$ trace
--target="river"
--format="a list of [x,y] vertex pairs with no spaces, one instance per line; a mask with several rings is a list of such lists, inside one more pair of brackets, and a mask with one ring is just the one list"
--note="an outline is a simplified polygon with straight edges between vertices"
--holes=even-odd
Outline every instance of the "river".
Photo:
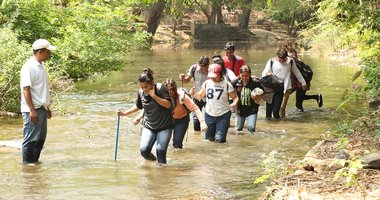
[[[132,122],[133,116],[121,118],[119,138],[118,159],[114,161],[116,116],[115,110],[128,108],[134,103],[138,86],[136,81],[143,68],[149,66],[155,71],[155,79],[160,82],[169,77],[177,80],[178,74],[184,72],[203,55],[223,54],[223,44],[216,47],[188,48],[182,49],[170,48],[139,51],[130,54],[127,59],[131,62],[120,72],[114,72],[106,76],[100,76],[76,83],[76,90],[61,95],[59,103],[70,114],[62,116],[54,116],[48,123],[48,137],[40,159],[42,164],[34,166],[21,165],[21,153],[19,149],[0,147],[0,199],[7,199],[221,199],[255,199],[265,190],[265,186],[252,184],[257,178],[264,174],[264,169],[261,165],[264,159],[263,155],[267,155],[272,151],[281,152],[281,158],[288,161],[301,158],[310,148],[318,142],[321,136],[331,130],[342,115],[334,111],[340,103],[343,91],[350,86],[351,76],[355,73],[355,69],[349,66],[345,66],[320,55],[299,55],[302,60],[311,66],[314,71],[312,87],[308,94],[322,93],[324,98],[324,106],[320,109],[314,100],[304,101],[305,113],[299,113],[294,106],[295,94],[290,97],[286,119],[279,121],[265,121],[265,106],[261,106],[259,110],[256,135],[237,135],[231,126],[226,143],[220,144],[203,141],[203,133],[192,131],[191,125],[185,138],[184,149],[177,151],[170,147],[168,151],[168,166],[160,167],[152,162],[145,161],[139,154],[140,125],[134,126]],[[244,57],[247,63],[253,70],[253,75],[260,76],[266,61],[274,55],[275,49],[262,45],[246,45],[237,46],[236,54]],[[16,118],[1,118],[0,127],[0,141],[11,141],[19,144],[22,139],[22,121],[20,116]],[[188,84],[183,87],[190,88],[192,84]]]

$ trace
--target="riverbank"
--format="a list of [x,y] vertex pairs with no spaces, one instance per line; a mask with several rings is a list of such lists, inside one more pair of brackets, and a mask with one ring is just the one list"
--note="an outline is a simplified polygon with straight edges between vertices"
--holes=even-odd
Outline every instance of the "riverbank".
[[[158,28],[156,33],[153,38],[153,42],[152,49],[169,48],[183,48],[183,49],[191,47],[193,40],[191,36],[187,34],[183,31],[177,31],[173,32],[171,26],[172,25],[160,25]],[[280,42],[284,42],[292,39],[282,32],[274,32],[261,29],[249,29],[254,35],[255,41],[262,42],[269,44],[276,44]]]
[[[295,169],[293,172],[289,171],[289,175],[271,181],[271,185],[267,191],[261,196],[260,200],[277,199],[340,199],[344,200],[351,199],[371,199],[375,200],[380,198],[380,171],[373,169],[364,169],[356,171],[358,166],[357,163],[337,159],[342,153],[351,158],[358,158],[362,156],[367,152],[375,151],[380,148],[380,144],[369,132],[359,131],[352,134],[348,140],[345,150],[340,150],[339,145],[342,143],[336,138],[321,141],[310,151],[306,154],[304,159],[293,164],[289,169]],[[342,172],[339,176],[339,172]]]

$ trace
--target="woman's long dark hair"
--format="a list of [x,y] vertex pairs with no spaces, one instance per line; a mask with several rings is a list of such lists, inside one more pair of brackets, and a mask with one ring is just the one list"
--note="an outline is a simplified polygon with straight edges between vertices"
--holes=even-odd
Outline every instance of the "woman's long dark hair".
[[149,68],[144,68],[142,73],[140,75],[138,79],[138,82],[143,83],[153,84],[154,79],[153,76],[154,72]]
[[163,84],[168,90],[168,86],[171,86],[171,90],[173,90],[174,94],[175,95],[171,98],[176,99],[178,98],[177,87],[177,85],[175,81],[173,79],[169,78],[167,79],[163,82]]

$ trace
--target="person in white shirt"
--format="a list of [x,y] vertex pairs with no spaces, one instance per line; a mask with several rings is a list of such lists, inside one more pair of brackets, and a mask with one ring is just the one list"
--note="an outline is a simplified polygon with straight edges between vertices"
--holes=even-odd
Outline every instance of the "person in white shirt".
[[273,58],[269,59],[262,73],[262,77],[269,75],[276,75],[283,84],[283,91],[274,91],[273,98],[271,103],[266,102],[266,119],[272,119],[272,114],[275,119],[280,119],[280,110],[283,100],[285,94],[285,98],[289,93],[287,92],[291,90],[291,71],[293,73],[302,85],[303,89],[305,90],[307,86],[305,81],[302,75],[299,71],[295,64],[294,60],[288,56],[288,52],[282,48],[277,50],[277,56]]
[[[192,89],[196,92],[200,90],[203,83],[207,78],[208,71],[208,67],[210,63],[210,59],[209,57],[204,55],[204,56],[200,57],[198,64],[195,64],[190,67],[186,75],[185,74],[181,74],[180,73],[179,78],[182,82],[186,84],[190,82],[192,78],[194,82]],[[194,131],[201,131],[201,124],[199,120],[199,119],[195,113],[193,113],[193,127]],[[194,103],[200,108],[201,112],[205,105],[205,99],[197,100],[198,99],[193,99]]]
[[49,107],[50,105],[50,99],[48,77],[47,73],[44,67],[44,63],[50,56],[52,51],[56,49],[56,47],[51,45],[46,39],[37,39],[32,45],[33,55],[22,67],[20,75],[21,99],[21,111],[23,119],[23,132],[22,155],[23,163],[25,164],[38,162],[40,154],[46,139],[47,131],[47,119],[50,119],[52,115]]
[[[193,91],[191,95],[199,100],[206,96],[205,117],[205,121],[207,125],[208,129],[205,134],[205,139],[211,141],[215,141],[221,143],[225,143],[230,122],[231,113],[230,108],[236,109],[237,105],[239,99],[233,87],[230,82],[224,80],[223,76],[222,67],[217,64],[212,64],[209,66],[208,75],[209,79],[204,82],[200,91],[196,93]],[[234,100],[230,105],[229,100],[229,96]]]

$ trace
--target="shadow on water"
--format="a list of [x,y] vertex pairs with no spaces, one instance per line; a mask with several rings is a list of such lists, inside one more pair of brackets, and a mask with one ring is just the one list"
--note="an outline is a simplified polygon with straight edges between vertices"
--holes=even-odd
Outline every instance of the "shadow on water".
[[[350,85],[350,77],[356,70],[321,57],[309,55],[300,55],[302,59],[312,67],[315,73],[312,83],[312,90],[307,92],[311,94],[322,93],[325,99],[323,108],[318,108],[316,102],[311,100],[304,103],[305,113],[300,113],[295,108],[293,94],[289,101],[286,120],[277,121],[265,121],[265,106],[261,106],[259,110],[256,135],[236,135],[233,126],[229,131],[227,143],[219,144],[203,141],[203,133],[192,131],[191,124],[184,142],[184,149],[177,151],[170,147],[168,151],[168,167],[159,167],[154,163],[142,160],[139,152],[140,126],[134,126],[132,122],[134,115],[121,118],[119,138],[118,161],[114,162],[115,133],[117,118],[114,113],[119,108],[126,109],[134,104],[138,86],[136,79],[144,67],[149,66],[155,71],[155,80],[160,82],[169,77],[177,79],[179,73],[183,73],[203,55],[223,54],[223,43],[220,48],[160,49],[136,52],[131,56],[133,63],[126,66],[124,71],[112,73],[105,77],[96,77],[77,83],[76,91],[61,96],[61,101],[72,114],[65,116],[55,116],[49,121],[47,142],[41,156],[42,164],[35,166],[21,166],[21,151],[15,147],[12,151],[0,151],[0,184],[0,197],[4,199],[105,199],[256,199],[265,189],[263,185],[253,185],[254,180],[263,174],[264,170],[261,166],[263,155],[275,150],[283,152],[287,158],[299,159],[317,142],[323,133],[330,130],[340,116],[334,109],[340,104],[341,93]],[[248,65],[252,67],[254,75],[259,76],[267,60],[274,55],[274,48],[261,49],[250,46],[242,48],[237,47],[236,53],[244,57]],[[20,142],[22,138],[22,118],[9,118],[0,121],[0,141],[13,141]],[[184,87],[190,88],[192,84],[185,84]],[[232,117],[231,124],[235,123]]]

